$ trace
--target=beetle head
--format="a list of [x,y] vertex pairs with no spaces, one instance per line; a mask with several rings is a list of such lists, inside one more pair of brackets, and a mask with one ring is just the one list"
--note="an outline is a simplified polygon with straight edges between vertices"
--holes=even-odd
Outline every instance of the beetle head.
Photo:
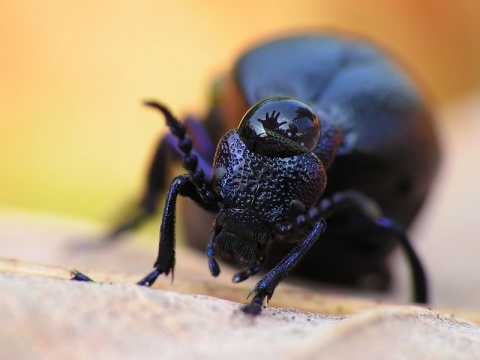
[[[212,179],[214,189],[222,199],[219,212],[215,220],[213,248],[219,256],[230,256],[243,266],[251,264],[267,252],[276,236],[275,225],[289,223],[297,215],[304,213],[318,202],[326,184],[325,170],[321,162],[312,151],[319,140],[321,130],[318,118],[313,110],[306,104],[293,98],[275,97],[263,101],[253,106],[245,115],[238,128],[227,133],[219,142],[214,161]],[[298,240],[293,233],[291,241]]]

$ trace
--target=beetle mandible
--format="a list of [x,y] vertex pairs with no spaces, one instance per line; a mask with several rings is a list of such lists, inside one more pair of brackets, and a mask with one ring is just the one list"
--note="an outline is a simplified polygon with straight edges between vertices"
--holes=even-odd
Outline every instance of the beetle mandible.
[[[208,263],[211,274],[216,277],[220,271],[217,258],[231,258],[243,269],[232,278],[236,283],[256,274],[265,266],[270,269],[253,288],[251,302],[243,308],[245,312],[256,315],[261,311],[262,304],[270,299],[276,287],[293,268],[325,281],[356,285],[375,274],[380,288],[387,287],[390,277],[386,257],[398,243],[403,250],[410,264],[414,288],[414,301],[427,302],[427,281],[422,265],[404,232],[414,218],[426,197],[439,161],[439,148],[429,111],[418,88],[399,64],[372,44],[352,38],[319,34],[308,34],[278,39],[258,46],[240,57],[230,75],[217,88],[211,110],[203,123],[191,118],[181,124],[166,107],[155,102],[146,103],[164,113],[171,132],[160,141],[149,171],[145,193],[136,214],[126,220],[113,231],[112,237],[141,223],[155,212],[159,195],[166,187],[165,175],[171,160],[181,161],[188,174],[176,177],[169,186],[163,211],[158,258],[153,271],[138,283],[149,286],[162,274],[173,272],[175,261],[175,241],[174,230],[177,195],[188,197],[204,209],[216,214],[207,248]],[[215,150],[212,140],[221,138]]]

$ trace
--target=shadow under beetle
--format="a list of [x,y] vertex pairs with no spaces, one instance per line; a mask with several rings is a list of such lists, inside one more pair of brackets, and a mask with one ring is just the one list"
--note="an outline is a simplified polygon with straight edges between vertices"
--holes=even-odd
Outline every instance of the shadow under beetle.
[[[163,211],[158,257],[151,272],[138,284],[151,286],[159,275],[173,273],[175,262],[175,243],[174,228],[178,195],[190,198],[202,208],[216,214],[207,248],[209,270],[214,277],[220,274],[218,258],[232,259],[243,269],[233,277],[233,282],[240,282],[259,272],[264,266],[269,270],[251,291],[252,301],[242,309],[249,314],[259,314],[264,301],[270,299],[276,287],[293,268],[322,280],[354,285],[376,275],[379,288],[388,286],[390,276],[386,257],[398,243],[403,250],[411,267],[415,302],[427,302],[427,282],[424,270],[404,231],[416,215],[426,196],[439,161],[439,151],[431,116],[418,90],[398,64],[370,44],[353,39],[314,34],[285,38],[266,43],[248,52],[238,60],[231,75],[218,85],[212,107],[203,123],[189,117],[184,124],[177,120],[166,107],[155,102],[145,103],[164,114],[171,133],[160,141],[149,172],[146,190],[138,211],[115,229],[111,238],[138,225],[155,212],[159,196],[166,187],[166,174],[171,161],[181,161],[188,174],[177,176],[169,186]],[[75,273],[76,280],[87,280],[79,273]],[[215,152],[214,140],[220,138]]]

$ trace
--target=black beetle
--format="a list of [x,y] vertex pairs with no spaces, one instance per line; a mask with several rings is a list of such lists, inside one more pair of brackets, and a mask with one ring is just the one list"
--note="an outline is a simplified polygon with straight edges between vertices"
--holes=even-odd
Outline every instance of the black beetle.
[[[265,299],[270,299],[276,287],[294,266],[300,272],[323,280],[353,285],[376,275],[378,287],[386,287],[390,278],[386,256],[399,243],[410,263],[414,284],[415,302],[427,302],[427,280],[422,266],[404,232],[416,215],[425,199],[439,162],[439,149],[432,123],[432,117],[418,89],[398,64],[376,47],[366,42],[345,37],[311,34],[284,38],[266,43],[249,51],[238,60],[231,75],[217,86],[214,103],[204,123],[189,118],[182,124],[163,106],[154,102],[146,103],[164,113],[171,133],[160,141],[149,172],[145,194],[136,215],[127,219],[112,232],[112,237],[139,224],[155,212],[159,195],[166,189],[166,174],[171,160],[181,160],[188,174],[175,177],[168,190],[162,219],[159,252],[153,271],[140,281],[140,285],[151,285],[160,274],[173,272],[175,260],[174,227],[177,195],[186,196],[205,209],[217,214],[207,249],[210,271],[216,277],[220,272],[217,257],[232,258],[244,269],[233,277],[234,282],[242,281],[260,271],[267,258],[274,259],[265,264],[269,271],[252,290],[253,298],[243,311],[258,315]],[[239,127],[222,136],[226,130],[236,127],[243,114]],[[214,139],[221,138],[214,154]]]

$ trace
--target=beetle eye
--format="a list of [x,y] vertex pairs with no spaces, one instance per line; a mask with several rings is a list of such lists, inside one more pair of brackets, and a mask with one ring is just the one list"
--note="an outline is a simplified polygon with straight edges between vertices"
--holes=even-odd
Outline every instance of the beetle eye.
[[274,97],[261,101],[250,108],[242,119],[238,128],[238,135],[250,150],[263,155],[283,157],[298,155],[314,149],[319,141],[321,130],[319,119],[314,110],[307,104],[299,100],[289,97]]

